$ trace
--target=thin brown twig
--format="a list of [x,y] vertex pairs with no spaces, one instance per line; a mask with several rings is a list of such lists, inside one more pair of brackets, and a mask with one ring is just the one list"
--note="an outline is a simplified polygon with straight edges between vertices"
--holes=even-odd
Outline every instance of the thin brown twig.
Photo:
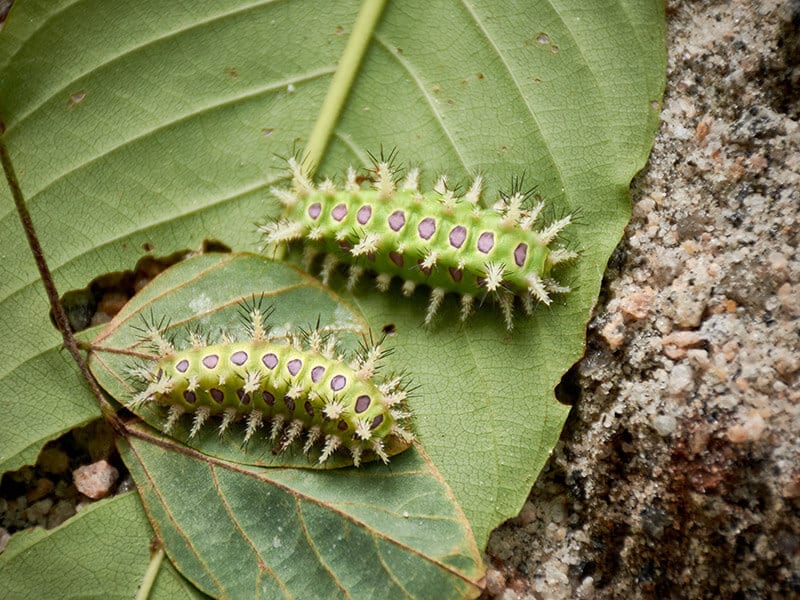
[[5,142],[5,124],[0,120],[0,159],[14,202],[51,306],[56,324],[62,335],[64,347],[66,347],[78,365],[92,392],[98,401],[103,415],[118,434],[125,435],[125,429],[114,408],[105,397],[91,374],[83,357],[80,352],[63,307],[59,299],[59,295],[39,241]]

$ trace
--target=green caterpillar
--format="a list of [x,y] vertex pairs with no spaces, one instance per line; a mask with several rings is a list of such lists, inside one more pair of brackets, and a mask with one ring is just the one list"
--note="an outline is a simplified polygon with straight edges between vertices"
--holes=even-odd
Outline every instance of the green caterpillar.
[[376,372],[385,353],[380,344],[364,345],[359,355],[348,361],[337,355],[335,338],[316,329],[299,336],[271,338],[265,323],[267,314],[254,304],[246,307],[251,336],[249,340],[206,345],[199,336],[193,334],[191,348],[179,350],[158,330],[150,328],[147,338],[158,354],[152,364],[133,370],[146,385],[128,404],[133,410],[152,402],[169,408],[163,430],[168,434],[184,414],[192,414],[192,438],[211,417],[221,418],[218,428],[221,436],[235,421],[246,421],[244,443],[248,442],[262,425],[269,424],[269,437],[278,453],[302,440],[302,451],[307,454],[321,445],[318,462],[323,464],[339,449],[350,452],[354,466],[377,457],[388,463],[388,457],[409,448],[414,436],[405,425],[410,416],[405,407],[406,385],[402,377],[394,375],[378,379]]
[[518,296],[529,315],[538,301],[550,305],[552,294],[567,293],[569,288],[558,283],[551,275],[553,267],[577,257],[575,251],[549,247],[571,220],[570,215],[536,230],[543,203],[528,207],[526,194],[516,191],[509,195],[502,195],[490,210],[479,206],[483,178],[477,177],[469,190],[460,197],[446,187],[446,178],[441,178],[432,192],[419,193],[417,170],[413,170],[399,187],[388,160],[376,162],[373,189],[362,187],[353,168],[349,169],[344,189],[338,189],[329,179],[315,186],[295,159],[289,159],[292,181],[290,189],[272,189],[285,208],[283,218],[260,227],[264,237],[264,247],[285,244],[298,240],[305,241],[305,264],[309,269],[318,254],[325,254],[321,271],[322,281],[327,284],[338,262],[350,263],[348,287],[352,288],[366,270],[377,273],[376,286],[386,292],[393,277],[403,278],[402,294],[409,297],[419,283],[429,286],[431,291],[425,323],[430,324],[447,292],[461,295],[461,321],[472,313],[475,300],[491,294],[500,305],[508,330],[513,327],[514,298]]

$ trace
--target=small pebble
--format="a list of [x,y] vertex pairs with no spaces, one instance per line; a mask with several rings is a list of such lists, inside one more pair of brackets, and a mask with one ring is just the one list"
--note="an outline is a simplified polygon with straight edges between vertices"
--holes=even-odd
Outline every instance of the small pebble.
[[506,579],[502,572],[494,568],[490,567],[486,573],[486,591],[492,596],[498,596],[502,593],[506,586]]
[[754,442],[759,440],[766,428],[766,421],[756,412],[752,412],[742,424],[733,425],[727,429],[726,434],[729,440],[734,443]]
[[652,419],[652,424],[657,433],[663,437],[671,435],[677,429],[677,419],[671,415],[658,415]]
[[93,464],[82,466],[73,471],[73,479],[78,491],[90,498],[97,500],[108,495],[115,483],[119,475],[118,470],[103,459]]
[[668,392],[674,396],[684,396],[692,390],[694,384],[693,369],[687,364],[682,363],[675,366],[670,373],[668,383]]

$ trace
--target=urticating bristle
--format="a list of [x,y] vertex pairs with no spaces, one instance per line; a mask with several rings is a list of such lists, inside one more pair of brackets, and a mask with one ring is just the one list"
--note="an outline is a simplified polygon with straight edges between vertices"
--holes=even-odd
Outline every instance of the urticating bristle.
[[353,460],[353,464],[355,467],[359,467],[361,463],[362,449],[360,445],[356,443],[351,446],[350,449]]
[[244,440],[245,445],[254,434],[263,424],[263,414],[257,410],[250,411],[247,421],[246,430]]
[[376,166],[377,181],[375,183],[375,188],[378,192],[378,198],[384,200],[392,199],[395,189],[394,177],[390,165],[386,162],[379,162]]
[[551,294],[565,294],[571,292],[571,287],[562,285],[557,281],[553,279],[547,279],[544,283],[546,290]]
[[409,171],[401,187],[402,190],[404,191],[419,192],[418,185],[419,172],[417,168],[413,168],[409,170]]
[[545,288],[544,284],[540,277],[536,273],[531,273],[525,278],[528,285],[528,290],[535,299],[547,305],[549,305],[551,301],[548,293]]
[[384,449],[383,441],[376,439],[372,442],[371,448],[376,455],[385,463],[383,464],[388,464],[389,458]]
[[392,426],[391,433],[396,437],[402,440],[407,443],[411,443],[415,438],[413,433],[395,424]]
[[234,420],[236,416],[236,410],[233,408],[227,408],[223,414],[223,418],[219,426],[218,431],[221,437]]
[[292,177],[292,185],[295,192],[301,196],[306,196],[314,191],[314,186],[312,181],[305,174],[301,166],[295,158],[291,157],[288,162]]
[[410,280],[408,280],[403,283],[401,291],[404,296],[408,297],[412,296],[416,287],[416,283]]
[[321,431],[320,427],[315,425],[308,432],[307,436],[306,441],[303,447],[303,453],[307,455],[321,435]]
[[477,205],[480,199],[481,194],[482,190],[482,176],[478,175],[475,178],[472,185],[464,196],[464,200],[474,205]]
[[444,174],[438,179],[433,188],[435,192],[443,196],[447,193],[447,178]]
[[544,206],[544,202],[538,202],[534,207],[526,211],[520,220],[519,227],[525,231],[531,231],[535,224]]
[[319,458],[319,463],[321,464],[327,461],[328,459],[339,446],[341,442],[340,438],[337,436],[329,433],[326,437],[324,446],[321,454]]
[[151,329],[148,334],[150,341],[160,357],[164,357],[172,355],[175,349],[170,339],[166,338],[159,330]]
[[298,419],[294,419],[285,431],[283,440],[281,442],[281,449],[288,447],[302,435],[303,429],[303,422]]
[[437,287],[432,289],[429,301],[427,312],[424,321],[425,325],[430,325],[445,296],[446,292],[444,288]]
[[552,240],[571,222],[571,214],[565,217],[556,221],[538,233],[537,236],[539,243],[543,245],[549,245]]
[[465,321],[471,314],[473,310],[474,297],[470,294],[464,294],[461,299],[460,321]]
[[338,400],[328,402],[323,409],[323,413],[327,418],[331,420],[335,420],[339,418],[343,413],[346,407],[343,402]]
[[501,264],[490,262],[484,264],[485,273],[484,277],[485,281],[484,285],[489,292],[496,291],[502,284],[505,269],[503,265]]
[[431,269],[435,266],[439,259],[439,252],[433,249],[429,249],[422,262],[420,265],[422,269]]
[[264,235],[265,244],[279,244],[292,241],[303,238],[306,233],[306,227],[303,223],[282,219],[282,220],[264,225],[259,227],[259,231]]
[[331,276],[339,262],[339,260],[335,254],[327,254],[324,259],[320,273],[321,280],[324,285],[329,285]]
[[390,287],[392,275],[387,273],[382,273],[376,276],[376,287],[379,291],[384,292],[388,291]]
[[251,372],[246,372],[245,374],[243,388],[244,393],[249,394],[253,393],[259,390],[261,386],[263,375],[260,371],[253,371]]
[[366,441],[370,439],[372,434],[370,428],[370,419],[359,419],[356,426],[355,435],[362,440]]
[[210,415],[210,409],[205,406],[200,406],[194,413],[193,419],[193,423],[189,434],[189,438],[193,438],[199,431],[203,425]]
[[378,366],[379,361],[385,355],[379,344],[368,349],[357,361],[355,367],[357,378],[363,381],[369,380],[374,374]]
[[354,264],[350,265],[348,279],[346,285],[346,290],[353,290],[357,285],[359,281],[363,275],[365,271],[364,267]]
[[502,314],[503,314],[507,330],[511,331],[513,328],[513,308],[514,296],[510,293],[504,291],[500,291],[497,296],[497,299],[501,309]]
[[354,256],[368,255],[377,253],[380,241],[380,235],[373,233],[368,233],[360,239],[351,250],[351,254]]
[[280,203],[287,207],[291,207],[295,205],[299,201],[299,197],[294,191],[286,189],[272,187],[270,190],[270,193],[277,198]]
[[350,165],[347,170],[347,176],[345,186],[346,191],[351,193],[355,193],[360,191],[360,187],[357,180],[357,175],[355,169]]
[[318,187],[319,191],[327,197],[330,198],[336,194],[337,190],[335,183],[331,179],[327,178],[321,182]]
[[162,429],[167,434],[171,433],[175,425],[180,418],[184,413],[184,408],[178,405],[171,405],[168,410],[167,417],[163,426]]
[[283,429],[285,422],[285,416],[278,414],[273,417],[269,439],[274,442],[279,438]]
[[527,315],[533,314],[534,308],[534,304],[533,297],[530,293],[521,295],[523,307]]
[[548,256],[547,261],[550,266],[553,266],[573,260],[578,257],[577,252],[572,251],[562,248],[552,250]]

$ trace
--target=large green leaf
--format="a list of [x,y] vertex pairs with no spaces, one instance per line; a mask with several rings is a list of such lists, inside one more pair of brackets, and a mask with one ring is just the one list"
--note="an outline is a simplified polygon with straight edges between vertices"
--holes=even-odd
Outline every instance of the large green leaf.
[[[151,544],[154,535],[136,494],[128,493],[87,506],[68,522],[52,530],[36,529],[21,532],[13,537],[0,557],[0,570],[2,574],[2,597],[20,600],[58,597],[63,599],[74,598],[112,598],[129,599],[134,597],[150,562]],[[161,563],[150,598],[156,599],[190,599],[204,597],[197,590],[179,575],[168,562]]]
[[[389,322],[397,327],[395,364],[406,365],[425,394],[415,406],[420,437],[433,463],[457,496],[481,546],[494,526],[517,512],[556,439],[568,410],[554,401],[552,390],[563,372],[583,353],[583,333],[606,262],[629,216],[629,179],[643,165],[653,139],[664,78],[663,5],[655,0],[424,2],[392,2],[384,12],[320,168],[322,174],[340,174],[348,163],[367,164],[367,152],[397,146],[403,159],[422,167],[426,185],[444,171],[455,183],[479,172],[486,177],[489,197],[522,171],[556,213],[577,212],[579,223],[565,234],[582,254],[570,276],[576,290],[531,319],[521,318],[510,337],[490,307],[465,326],[456,325],[451,303],[432,332],[420,329],[423,295],[408,301],[359,288],[352,298],[376,331]],[[280,158],[305,144],[359,6],[355,0],[321,4],[312,0],[195,3],[190,10],[180,3],[53,0],[17,0],[0,37],[0,110],[7,142],[59,289],[81,288],[100,272],[130,268],[147,248],[164,255],[214,237],[239,250],[254,250],[258,241],[252,223],[277,214],[278,206],[266,191],[284,172]],[[0,352],[1,408],[14,419],[0,424],[0,465],[8,469],[30,461],[44,441],[97,413],[83,385],[55,350],[61,341],[50,325],[44,293],[5,191],[0,209],[3,260],[0,266],[0,327],[7,343]]]
[[217,597],[318,598],[459,598],[476,596],[482,569],[481,560],[466,522],[432,465],[413,450],[393,458],[391,469],[381,464],[335,471],[313,471],[306,469],[267,469],[227,463],[192,452],[177,452],[173,443],[141,430],[122,447],[123,455],[142,491],[144,503],[177,567],[202,590]]

